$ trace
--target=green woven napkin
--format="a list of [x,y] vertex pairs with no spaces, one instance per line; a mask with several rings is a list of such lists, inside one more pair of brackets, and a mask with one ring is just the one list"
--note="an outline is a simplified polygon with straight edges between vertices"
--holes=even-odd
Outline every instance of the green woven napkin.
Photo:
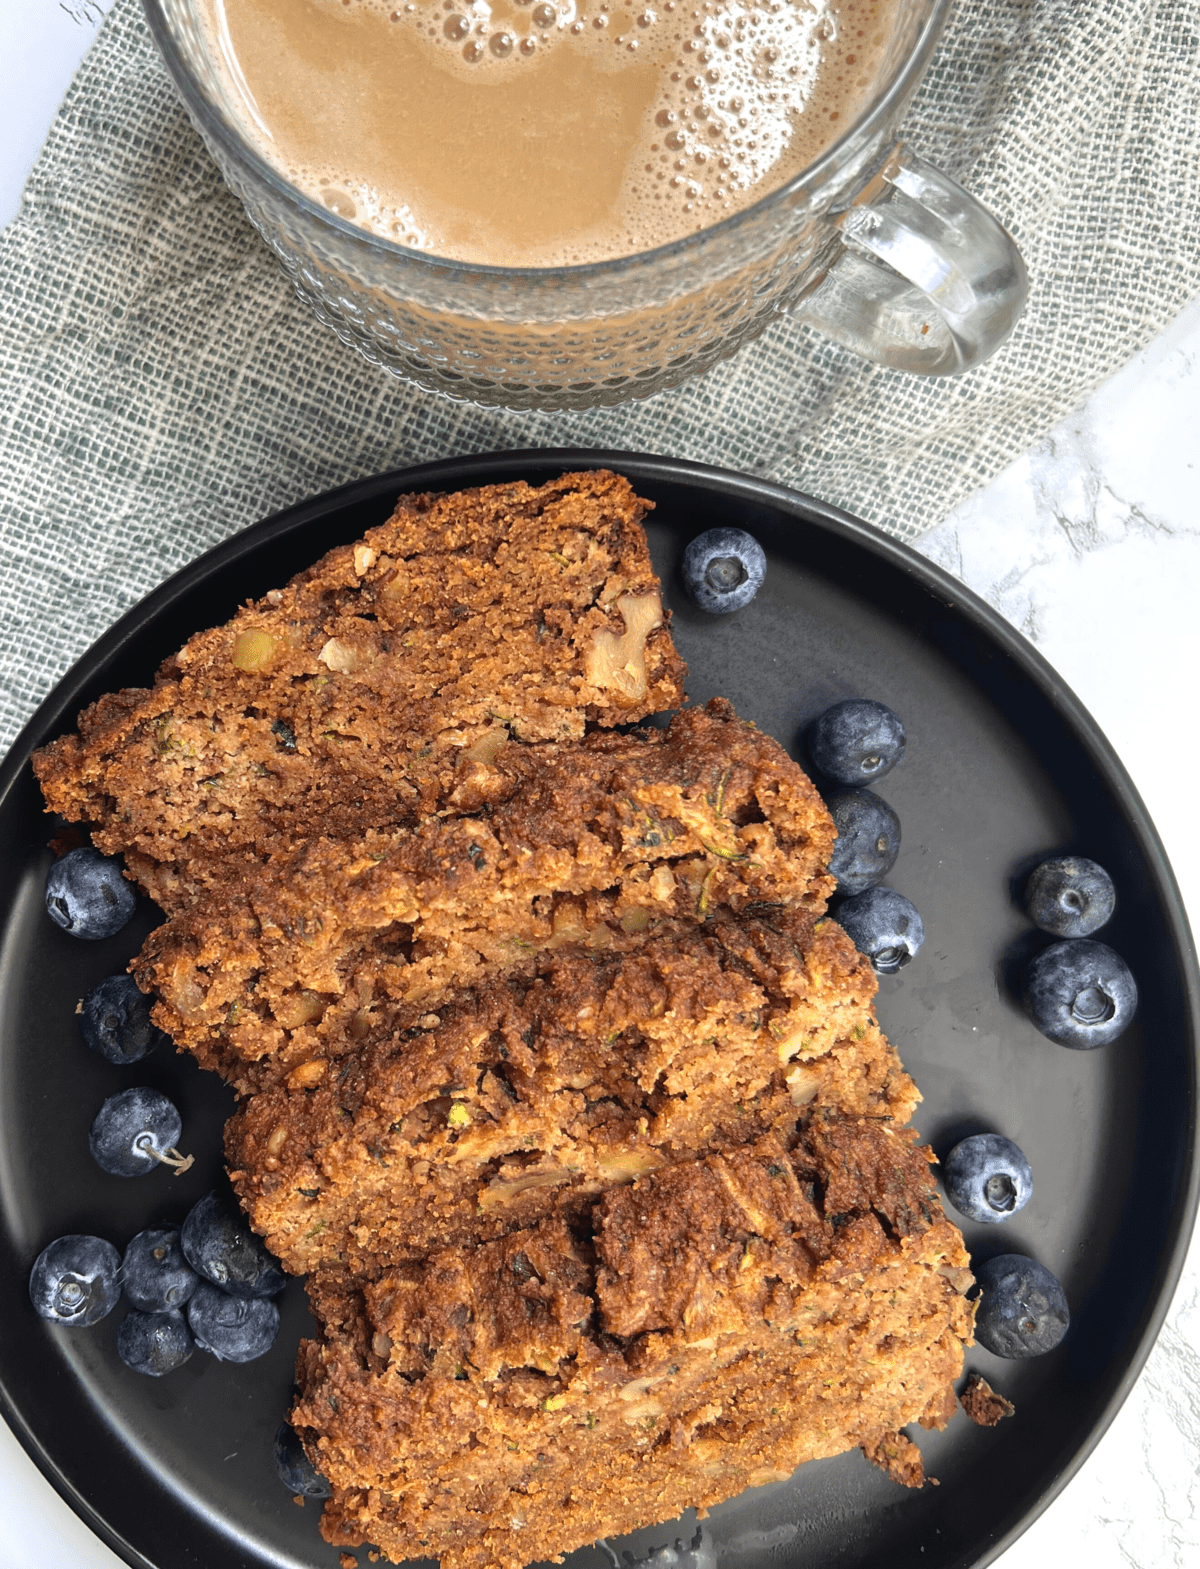
[[137,0],[118,0],[63,105],[27,188],[22,213],[0,237],[0,594],[3,618],[0,751],[62,671],[128,606],[194,555],[258,517],[336,484],[389,467],[474,451],[542,445],[612,446],[699,459],[770,477],[838,503],[897,535],[914,538],[1041,436],[1094,385],[1157,333],[1200,287],[1200,12],[1179,0],[961,0],[904,130],[913,147],[960,179],[1009,225],[1029,265],[1034,293],[1018,332],[988,365],[957,381],[926,381],[866,365],[789,319],[707,377],[642,403],[588,413],[514,414],[455,404],[389,379],[340,344],[295,298],[192,132],[148,35]]

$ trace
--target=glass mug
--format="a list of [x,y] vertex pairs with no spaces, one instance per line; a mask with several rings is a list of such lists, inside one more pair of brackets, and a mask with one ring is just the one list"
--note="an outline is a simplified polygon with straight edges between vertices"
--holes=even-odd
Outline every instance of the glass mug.
[[326,325],[373,364],[433,391],[473,402],[515,408],[583,408],[651,395],[706,370],[760,334],[779,313],[789,310],[872,362],[920,374],[953,375],[981,363],[1005,340],[1021,312],[1028,286],[1023,260],[999,222],[958,184],[894,140],[896,130],[929,63],[952,0],[900,0],[898,23],[873,97],[852,127],[799,175],[745,210],[673,243],[628,257],[569,267],[511,268],[443,259],[360,230],[293,188],[247,141],[204,41],[197,0],[144,0],[150,26],[193,122],[224,176],[304,301]]

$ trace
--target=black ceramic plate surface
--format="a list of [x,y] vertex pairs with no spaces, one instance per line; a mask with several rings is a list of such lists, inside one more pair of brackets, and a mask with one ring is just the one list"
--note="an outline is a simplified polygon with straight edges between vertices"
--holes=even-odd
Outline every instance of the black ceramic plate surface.
[[[758,481],[667,460],[594,452],[540,452],[455,460],[355,484],[258,524],[192,564],[123,618],[59,684],[23,733],[0,773],[0,1379],[4,1415],[50,1480],[120,1557],[151,1569],[335,1569],[338,1553],[319,1539],[316,1506],[297,1507],[275,1475],[271,1441],[289,1402],[294,1352],[310,1321],[299,1282],[288,1286],[277,1345],[253,1365],[224,1365],[201,1353],[162,1381],[137,1376],[119,1364],[114,1343],[123,1308],[88,1332],[39,1321],[25,1291],[31,1261],[50,1239],[68,1232],[98,1233],[122,1247],[143,1226],[181,1217],[218,1180],[221,1126],[232,1101],[217,1080],[164,1050],[131,1068],[110,1068],[81,1045],[74,1004],[97,979],[124,967],[156,920],[149,906],[112,940],[76,941],[50,923],[42,904],[51,830],[28,765],[32,749],[72,726],[81,706],[116,686],[149,684],[157,664],[183,640],[388,515],[400,490],[449,489],[515,478],[539,482],[573,466],[615,466],[657,505],[647,528],[695,703],[719,692],[801,758],[804,725],[835,699],[868,694],[895,708],[908,727],[908,756],[878,787],[901,816],[904,844],[889,883],[917,902],[928,940],[912,966],[880,984],[880,1019],[924,1093],[916,1124],[939,1155],[968,1131],[998,1131],[1017,1141],[1033,1163],[1031,1203],[1005,1227],[963,1227],[974,1256],[1027,1252],[1060,1275],[1073,1311],[1070,1336],[1052,1355],[1006,1363],[977,1348],[966,1359],[1017,1405],[1016,1417],[986,1431],[958,1415],[944,1434],[916,1434],[937,1488],[903,1490],[851,1452],[717,1508],[699,1529],[691,1517],[575,1554],[576,1569],[648,1559],[811,1569],[887,1564],[889,1569],[947,1569],[990,1563],[1062,1488],[1102,1433],[1141,1369],[1177,1280],[1196,1205],[1195,1118],[1200,987],[1180,898],[1152,827],[1124,771],[1086,713],[1034,651],[980,601],[912,552],[832,508]],[[1013,898],[1013,887],[1043,853],[1070,850],[1094,856],[1113,873],[1119,912],[1101,936],[1128,959],[1142,992],[1136,1024],[1108,1049],[1072,1053],[1039,1036],[1011,996],[1011,975],[1039,942]],[[88,1125],[105,1096],[136,1082],[163,1088],[179,1103],[194,1171],[129,1180],[103,1175],[87,1155]],[[745,526],[767,548],[768,578],[753,605],[729,617],[710,618],[688,602],[678,572],[686,541],[715,523]]]

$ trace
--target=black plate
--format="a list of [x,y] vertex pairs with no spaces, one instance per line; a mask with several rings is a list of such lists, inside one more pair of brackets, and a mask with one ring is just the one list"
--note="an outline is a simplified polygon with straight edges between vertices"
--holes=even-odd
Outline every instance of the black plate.
[[[200,1355],[160,1382],[129,1373],[115,1357],[118,1312],[90,1332],[46,1325],[31,1312],[24,1283],[38,1250],[65,1231],[98,1232],[120,1245],[155,1219],[179,1219],[218,1177],[220,1128],[232,1102],[216,1079],[161,1053],[137,1068],[112,1069],[81,1047],[72,1009],[89,985],[124,965],[155,920],[151,908],[111,941],[80,943],[53,927],[41,908],[49,832],[27,759],[34,748],[72,725],[80,707],[114,686],[149,683],[158,662],[194,630],[226,619],[236,607],[387,516],[401,489],[447,489],[520,477],[539,482],[572,466],[615,466],[658,504],[648,529],[696,702],[718,692],[797,752],[803,725],[836,698],[871,694],[899,711],[909,729],[908,757],[879,787],[903,820],[903,849],[890,881],[922,909],[929,938],[916,963],[881,987],[881,1020],[925,1094],[917,1125],[940,1154],[966,1131],[995,1130],[1014,1138],[1031,1158],[1036,1186],[1030,1205],[1005,1228],[965,1228],[976,1254],[1027,1251],[1061,1276],[1073,1309],[1072,1331],[1055,1354],[1007,1364],[976,1348],[967,1359],[1018,1405],[1016,1418],[986,1432],[959,1415],[944,1434],[918,1436],[937,1487],[914,1493],[894,1485],[852,1452],[716,1509],[697,1536],[691,1519],[610,1544],[622,1562],[681,1540],[701,1562],[937,1569],[989,1563],[1055,1496],[1099,1438],[1141,1369],[1178,1277],[1196,1206],[1195,1099],[1200,988],[1180,898],[1156,835],[1126,774],[1087,714],[1035,652],[981,601],[911,551],[830,507],[758,481],[673,461],[594,452],[541,452],[455,460],[355,484],[260,523],[190,565],[122,619],[61,682],[24,731],[0,774],[0,1206],[0,1378],[4,1414],[38,1464],[93,1529],[131,1564],[163,1569],[298,1569],[338,1562],[318,1536],[316,1507],[296,1508],[274,1474],[270,1442],[288,1403],[295,1348],[309,1321],[300,1284],[288,1286],[279,1341],[267,1358],[240,1369]],[[1142,993],[1139,1020],[1116,1045],[1089,1054],[1059,1049],[1034,1031],[1006,990],[1011,966],[1037,942],[1012,898],[1013,881],[1042,853],[1066,848],[1095,856],[1113,872],[1121,904],[1105,938],[1131,963]],[[197,1168],[179,1180],[164,1172],[132,1181],[102,1175],[87,1156],[86,1130],[102,1098],[139,1081],[164,1088],[178,1100]],[[684,543],[715,523],[746,526],[768,549],[768,580],[751,608],[724,619],[691,607],[677,575]],[[613,1563],[599,1546],[574,1556],[579,1569]]]

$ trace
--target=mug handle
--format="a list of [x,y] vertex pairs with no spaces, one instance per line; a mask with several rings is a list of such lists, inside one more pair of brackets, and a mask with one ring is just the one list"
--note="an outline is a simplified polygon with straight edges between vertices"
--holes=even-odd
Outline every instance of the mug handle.
[[918,374],[939,376],[959,374],[980,364],[1006,340],[1020,315],[1028,292],[1028,274],[1017,247],[1001,224],[959,184],[899,143],[880,170],[834,220],[841,240],[840,254],[793,310],[836,341],[874,363]]

